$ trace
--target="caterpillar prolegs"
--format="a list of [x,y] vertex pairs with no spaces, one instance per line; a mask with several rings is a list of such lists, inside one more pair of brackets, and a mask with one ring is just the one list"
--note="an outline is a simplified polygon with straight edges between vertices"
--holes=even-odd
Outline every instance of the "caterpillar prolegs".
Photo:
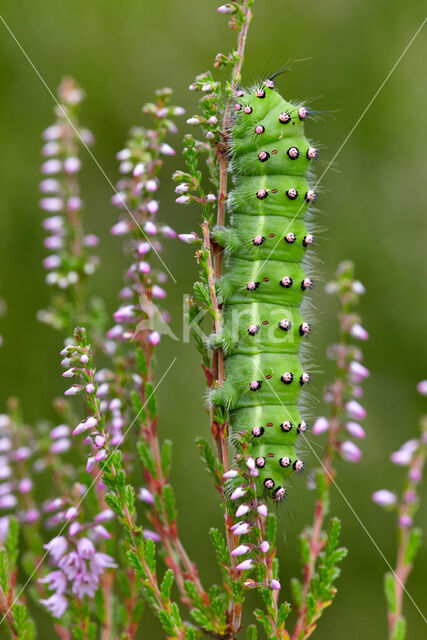
[[297,458],[295,447],[299,435],[308,428],[297,407],[301,389],[311,378],[303,370],[299,357],[301,343],[311,330],[301,312],[301,303],[312,283],[305,273],[302,262],[313,238],[304,222],[307,210],[316,197],[307,180],[311,161],[317,157],[317,150],[310,145],[304,134],[303,123],[309,112],[305,107],[294,105],[284,100],[274,88],[274,82],[268,78],[262,86],[252,91],[237,90],[235,94],[235,118],[231,133],[231,167],[234,187],[229,196],[227,210],[231,212],[229,228],[217,228],[213,236],[227,256],[224,274],[218,283],[218,293],[224,309],[222,334],[214,337],[217,346],[223,349],[227,379],[221,387],[213,391],[211,401],[227,409],[231,433],[238,438],[243,435],[247,441],[248,451],[258,470],[257,485],[261,495],[265,491],[277,501],[286,496],[285,481],[290,474],[303,470],[303,462]]

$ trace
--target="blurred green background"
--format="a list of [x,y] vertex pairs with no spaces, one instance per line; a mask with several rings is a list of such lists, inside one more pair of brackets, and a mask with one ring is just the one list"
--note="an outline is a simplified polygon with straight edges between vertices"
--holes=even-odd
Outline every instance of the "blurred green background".
[[[414,389],[417,381],[427,376],[425,340],[425,245],[426,97],[425,67],[427,30],[425,26],[364,117],[321,183],[320,220],[327,228],[317,247],[320,266],[317,283],[326,282],[342,259],[352,258],[367,292],[361,303],[361,314],[372,339],[364,346],[365,360],[372,373],[365,387],[368,416],[361,464],[339,463],[338,484],[387,559],[394,563],[395,548],[393,518],[371,503],[370,497],[375,488],[399,488],[403,471],[389,464],[390,451],[417,433],[418,416],[427,408]],[[177,104],[183,105],[191,116],[196,110],[196,95],[186,90],[196,74],[209,68],[217,51],[228,52],[235,39],[212,0],[102,0],[57,2],[53,0],[3,0],[1,14],[50,88],[55,89],[64,73],[74,75],[87,92],[81,121],[96,134],[95,156],[113,182],[118,172],[114,155],[122,146],[129,127],[142,121],[140,108],[158,86],[172,86]],[[48,303],[41,261],[44,254],[38,196],[41,132],[52,120],[52,99],[7,30],[0,24],[1,151],[0,156],[1,213],[0,220],[0,297],[6,299],[10,311],[0,322],[4,345],[0,352],[1,409],[10,394],[20,394],[28,421],[54,417],[50,398],[63,392],[58,363],[59,335],[35,320],[36,311]],[[333,116],[308,124],[309,135],[321,145],[323,162],[331,159],[423,20],[426,6],[421,0],[336,1],[257,0],[248,43],[244,79],[248,84],[281,66],[287,59],[309,58],[280,79],[280,89],[287,97],[305,99],[318,110],[334,110]],[[158,371],[163,373],[174,356],[178,358],[173,370],[159,390],[162,435],[175,439],[174,479],[180,506],[182,536],[197,561],[206,584],[218,579],[206,523],[222,526],[217,497],[198,459],[194,438],[209,431],[203,407],[204,384],[194,346],[163,340]],[[377,639],[387,637],[382,584],[386,563],[339,494],[333,490],[333,512],[343,520],[343,542],[351,551],[344,563],[335,605],[326,613],[315,638]],[[95,287],[112,313],[125,264],[119,241],[108,234],[117,216],[110,204],[111,189],[91,159],[84,153],[83,194],[87,206],[86,229],[100,234],[102,266],[95,277]],[[294,482],[288,511],[281,514],[280,552],[285,596],[289,576],[299,573],[297,535],[309,519],[314,499],[301,482]],[[336,334],[335,301],[323,294],[323,286],[317,286],[315,302],[318,310],[317,332],[313,339],[312,357],[320,370],[312,386],[317,400],[332,368],[323,355]],[[168,299],[176,334],[181,331],[182,296],[190,291],[196,271],[191,248],[180,243],[168,243],[165,258],[177,281]],[[180,154],[166,165],[163,184],[161,217],[180,232],[197,230],[199,211],[175,205],[170,173],[181,165]],[[424,545],[407,589],[422,611],[427,615],[426,566],[427,553]],[[427,637],[425,622],[407,598],[405,605],[411,639]],[[161,640],[163,636],[157,624],[147,613],[141,637]],[[40,612],[40,638],[50,640],[50,620]],[[417,520],[427,530],[427,512],[422,510]],[[178,150],[185,126],[174,143]]]

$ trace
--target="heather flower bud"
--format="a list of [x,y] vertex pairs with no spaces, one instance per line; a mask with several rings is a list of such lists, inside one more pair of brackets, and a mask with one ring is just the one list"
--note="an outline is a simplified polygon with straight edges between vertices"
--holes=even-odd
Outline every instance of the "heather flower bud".
[[145,503],[150,505],[154,503],[154,498],[150,491],[149,490],[145,488],[141,488],[138,496],[141,501]]
[[237,487],[232,493],[230,497],[230,500],[235,500],[240,498],[246,495],[246,490],[241,487]]
[[[175,199],[176,203],[183,204],[187,204],[191,202],[191,197],[186,195],[182,195]],[[178,236],[181,238],[181,235]]]
[[175,192],[179,194],[184,194],[188,192],[190,188],[190,185],[187,183],[182,183],[175,187]]
[[236,569],[239,571],[243,571],[250,570],[254,565],[254,560],[250,559],[246,559],[248,560],[245,560],[236,566]]
[[364,419],[366,416],[366,411],[357,401],[353,400],[347,402],[345,406],[346,410],[350,417],[354,418],[355,419]]
[[424,381],[420,381],[417,385],[417,390],[420,394],[425,395],[427,395],[427,380],[422,380]]
[[412,526],[413,522],[412,518],[409,515],[405,514],[404,514],[399,517],[399,526],[402,528],[408,528]]
[[238,536],[239,535],[243,535],[248,533],[250,529],[250,527],[249,523],[245,522],[238,524],[236,528],[234,530],[233,528],[234,535]]
[[68,389],[64,392],[64,395],[69,396],[74,396],[78,394],[82,391],[84,387],[81,385],[74,385]]
[[239,475],[239,471],[235,470],[229,470],[229,471],[223,474],[223,478],[227,479],[231,479],[235,478]]
[[385,489],[379,490],[373,493],[372,500],[377,504],[381,506],[390,506],[394,505],[397,501],[397,496],[393,493]]
[[273,590],[279,590],[281,589],[281,585],[279,581],[276,579],[272,579],[270,583],[270,588]]
[[240,505],[236,511],[235,516],[237,518],[239,518],[246,514],[249,510],[251,508],[247,505],[244,504]]
[[260,551],[265,554],[268,553],[268,552],[270,548],[270,543],[267,541],[262,541],[259,548],[260,548]]
[[355,422],[347,422],[346,425],[346,429],[351,436],[357,438],[364,438],[365,436],[365,432],[362,426]]
[[312,432],[317,435],[318,435],[327,431],[328,431],[329,427],[330,427],[329,422],[325,417],[319,417],[314,423],[313,425]]
[[236,7],[231,4],[224,4],[226,5],[222,5],[217,8],[217,12],[220,12],[218,13],[229,15],[235,12],[236,11]]
[[250,551],[250,547],[246,545],[242,544],[237,547],[231,552],[231,556],[235,556],[234,557],[246,554],[247,553]]
[[266,505],[264,504],[260,504],[262,505],[258,505],[257,510],[260,515],[264,517],[267,517],[268,513],[268,510]]
[[369,335],[367,331],[361,325],[356,323],[352,327],[350,331],[351,336],[357,339],[364,340],[364,341],[368,339]]
[[95,388],[94,384],[90,383],[88,384],[87,384],[85,389],[88,394],[93,394],[95,392]]
[[162,143],[159,148],[161,154],[171,156],[175,155],[175,151],[174,150],[170,145],[166,143]]
[[357,361],[352,361],[350,364],[349,369],[354,382],[359,382],[368,377],[370,374],[369,370]]
[[346,461],[353,462],[358,462],[360,459],[362,454],[360,449],[351,441],[345,441],[340,444],[339,449],[342,456]]

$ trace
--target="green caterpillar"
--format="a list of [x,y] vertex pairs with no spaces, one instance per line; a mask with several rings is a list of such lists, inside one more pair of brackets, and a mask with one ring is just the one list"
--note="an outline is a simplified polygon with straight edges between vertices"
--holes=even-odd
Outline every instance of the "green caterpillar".
[[302,342],[309,333],[310,327],[301,309],[303,300],[312,283],[305,273],[302,263],[313,238],[304,221],[308,209],[317,196],[307,181],[311,163],[318,154],[305,137],[303,124],[309,109],[285,101],[275,89],[272,77],[255,90],[235,92],[235,118],[231,133],[231,165],[234,187],[229,196],[230,227],[215,229],[214,238],[227,256],[224,274],[218,283],[218,293],[224,309],[222,334],[213,338],[215,346],[223,349],[226,371],[226,382],[212,393],[211,402],[227,409],[231,433],[237,438],[244,432],[249,438],[248,450],[258,469],[257,486],[276,500],[281,500],[286,496],[285,481],[292,472],[300,472],[304,466],[294,450],[299,434],[307,430],[307,425],[300,415],[297,404],[301,389],[311,380],[300,363],[299,354]]

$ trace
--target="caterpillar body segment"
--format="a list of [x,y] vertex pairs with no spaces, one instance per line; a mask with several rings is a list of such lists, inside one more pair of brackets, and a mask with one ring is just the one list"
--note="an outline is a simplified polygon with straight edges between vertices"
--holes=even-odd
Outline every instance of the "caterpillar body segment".
[[310,325],[304,315],[303,301],[314,284],[302,265],[315,240],[304,220],[317,195],[310,184],[311,164],[317,157],[317,151],[304,136],[304,121],[309,111],[305,107],[287,102],[271,87],[274,83],[270,82],[251,91],[239,91],[234,104],[235,119],[231,134],[231,170],[234,186],[228,198],[229,226],[214,229],[214,241],[223,248],[226,259],[224,274],[217,284],[218,297],[223,306],[223,332],[213,338],[213,347],[222,347],[225,360],[226,379],[223,385],[212,392],[211,401],[227,409],[232,438],[236,441],[244,437],[249,455],[254,459],[258,473],[256,480],[260,495],[266,492],[278,501],[285,496],[284,485],[291,474],[302,471],[303,465],[296,452],[298,440],[308,427],[301,415],[298,406],[301,390],[310,382],[310,374],[304,370],[300,360],[300,349],[310,332]]

